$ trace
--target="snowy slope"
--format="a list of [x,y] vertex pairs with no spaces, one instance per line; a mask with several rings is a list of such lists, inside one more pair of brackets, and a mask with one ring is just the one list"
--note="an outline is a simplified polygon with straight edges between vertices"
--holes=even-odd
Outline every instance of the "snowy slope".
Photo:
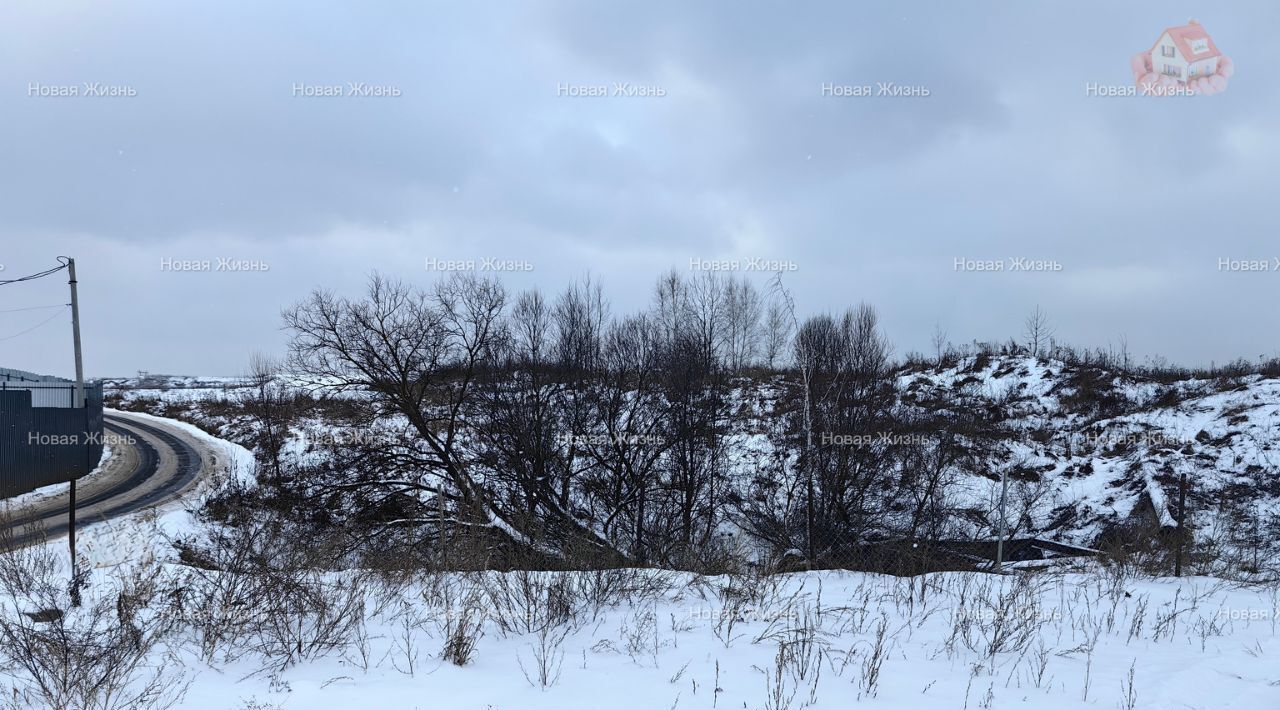
[[[957,396],[1002,423],[1004,436],[976,473],[968,470],[955,488],[956,505],[990,521],[999,493],[999,473],[1010,471],[1012,492],[1025,516],[1017,533],[1041,535],[1076,544],[1093,545],[1118,525],[1144,521],[1165,527],[1174,525],[1179,477],[1186,473],[1190,484],[1190,516],[1197,527],[1238,537],[1242,516],[1264,528],[1280,521],[1280,380],[1253,376],[1216,380],[1192,380],[1163,384],[1029,356],[969,356],[949,366],[917,366],[899,371],[895,379],[900,408],[926,410],[953,405]],[[730,391],[726,454],[732,480],[744,497],[766,480],[776,484],[776,495],[784,495],[802,444],[793,420],[798,416],[797,385],[776,374],[760,379],[736,378]],[[228,379],[220,388],[215,378],[168,378],[197,386],[189,388],[124,389],[122,406],[191,420],[233,441],[251,440],[255,423],[236,408],[247,392]],[[293,423],[285,450],[313,461],[326,443],[354,435],[350,426],[311,415]],[[992,535],[991,525],[974,525],[966,534]],[[378,432],[361,430],[357,435],[376,438]]]

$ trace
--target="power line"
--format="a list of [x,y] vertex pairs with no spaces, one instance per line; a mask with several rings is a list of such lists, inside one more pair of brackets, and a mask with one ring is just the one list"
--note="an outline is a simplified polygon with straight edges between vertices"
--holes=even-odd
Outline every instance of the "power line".
[[47,324],[52,321],[64,312],[69,306],[62,306],[62,310],[53,314],[52,316],[32,327],[18,333],[6,337],[0,338],[0,342],[1,342],[13,339],[31,332]]
[[63,263],[56,267],[44,271],[15,279],[0,280],[0,286],[8,285],[14,283],[29,281],[41,278],[52,274],[67,268],[67,264]]
[[0,313],[8,313],[25,312],[39,310],[43,310],[55,308],[62,308],[66,307],[66,304],[52,304],[52,305],[28,307],[24,308],[8,309],[0,310]]

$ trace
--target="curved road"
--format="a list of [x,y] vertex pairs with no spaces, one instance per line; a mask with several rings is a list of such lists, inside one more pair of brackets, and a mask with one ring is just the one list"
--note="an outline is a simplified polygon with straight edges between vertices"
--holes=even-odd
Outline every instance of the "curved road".
[[[210,448],[182,429],[122,413],[106,414],[106,432],[113,455],[98,472],[79,481],[77,485],[77,527],[125,515],[166,503],[181,497],[197,483],[202,473],[217,462]],[[12,505],[0,499],[0,546],[20,546],[41,540],[61,537],[67,533],[69,494],[64,490],[55,494],[33,497],[29,494]]]

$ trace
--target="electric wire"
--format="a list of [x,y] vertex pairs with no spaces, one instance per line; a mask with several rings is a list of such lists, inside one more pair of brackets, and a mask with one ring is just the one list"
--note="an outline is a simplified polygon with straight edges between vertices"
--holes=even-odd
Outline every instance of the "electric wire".
[[0,280],[0,286],[29,281],[45,277],[67,268],[68,264],[64,262],[58,266],[38,273],[14,279]]
[[60,315],[62,315],[70,306],[63,306],[61,310],[55,313],[48,318],[32,327],[14,334],[0,338],[0,342],[7,341],[29,333],[51,322]]
[[66,307],[66,304],[51,304],[53,305],[27,307],[23,308],[7,309],[0,309],[0,313],[8,313],[27,312],[32,311]]

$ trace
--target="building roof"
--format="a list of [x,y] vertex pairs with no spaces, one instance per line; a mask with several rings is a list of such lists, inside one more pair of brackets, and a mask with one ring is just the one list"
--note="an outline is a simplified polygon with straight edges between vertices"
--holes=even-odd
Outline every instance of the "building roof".
[[[1207,32],[1196,20],[1190,20],[1187,25],[1167,28],[1161,35],[1162,39],[1165,33],[1169,34],[1182,56],[1189,62],[1193,62],[1221,56],[1220,52]],[[1193,51],[1193,43],[1204,43],[1199,52]],[[1153,51],[1159,44],[1159,38],[1152,48]]]
[[68,383],[72,381],[53,376],[43,375],[25,371],[0,367],[0,381],[13,382],[43,382]]

